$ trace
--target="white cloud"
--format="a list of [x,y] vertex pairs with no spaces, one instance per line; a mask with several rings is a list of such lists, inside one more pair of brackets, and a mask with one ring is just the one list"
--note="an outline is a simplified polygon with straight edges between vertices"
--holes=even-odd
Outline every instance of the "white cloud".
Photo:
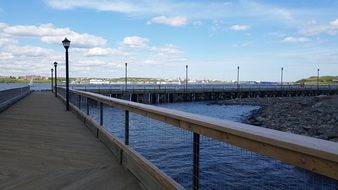
[[10,60],[10,59],[14,58],[14,57],[12,53],[4,52],[0,52],[0,60],[2,61],[6,60]]
[[64,56],[63,52],[57,52],[53,50],[35,46],[30,46],[26,45],[24,46],[20,46],[16,44],[4,46],[0,48],[1,53],[0,54],[0,70],[6,71],[6,75],[26,75],[31,74],[44,75],[48,75],[50,72],[50,68],[52,68],[52,62],[60,60],[64,60]]
[[127,2],[119,1],[114,1],[98,0],[94,1],[90,0],[48,0],[48,5],[56,9],[65,9],[84,8],[95,9],[101,11],[108,11],[117,12],[128,13],[141,11],[139,6],[130,2],[126,1]]
[[245,31],[249,29],[251,27],[247,25],[234,25],[230,27],[231,30],[238,31]]
[[6,37],[4,37],[0,35],[0,47],[4,46],[5,45],[12,44],[16,44],[17,43],[16,40]]
[[71,40],[71,46],[76,47],[89,48],[91,47],[102,46],[106,44],[107,40],[101,37],[100,37],[85,33],[81,34],[71,30],[68,28],[58,28],[51,24],[43,24],[38,26],[34,25],[22,25],[8,26],[8,25],[3,28],[3,31],[5,34],[17,37],[38,37],[44,42],[51,44],[57,44],[61,45],[61,41],[66,37]]
[[301,42],[302,43],[311,41],[307,38],[303,37],[286,37],[281,41],[288,43],[297,43]]
[[[106,40],[100,37],[84,33],[79,33],[67,28],[61,28],[57,27],[52,24],[32,25],[9,25],[4,23],[0,23],[0,70],[6,71],[6,75],[23,75],[32,74],[49,76],[52,63],[56,60],[59,64],[60,77],[64,72],[64,50],[61,42],[66,35],[71,41],[71,67],[70,74],[73,76],[89,76],[102,75],[111,76],[110,72],[116,70],[115,74],[119,72],[121,64],[127,60],[135,63],[140,63],[144,65],[154,64],[167,65],[181,62],[185,60],[183,54],[179,48],[173,45],[168,45],[150,48],[148,44],[150,39],[138,36],[129,36],[122,39],[120,44],[115,48],[106,47]],[[56,44],[60,47],[55,50],[44,47],[34,46],[25,43],[25,38],[38,39],[47,44]]]
[[74,64],[78,67],[83,67],[98,66],[102,66],[107,64],[108,63],[102,60],[81,60],[77,62]]
[[138,36],[128,36],[130,37],[125,37],[122,42],[121,44],[124,46],[135,48],[146,47],[149,40],[147,38],[143,38]]
[[183,57],[183,53],[180,49],[180,48],[172,44],[166,44],[166,45],[158,47],[152,47],[151,49],[153,53],[144,61],[142,62],[145,64],[152,64],[167,65],[171,65],[184,62],[185,60],[186,62],[186,58]]
[[292,10],[269,4],[260,3],[255,1],[248,0],[232,1],[220,1],[216,0],[210,1],[200,1],[196,2],[167,0],[165,1],[137,0],[126,0],[122,1],[116,0],[112,1],[102,0],[46,0],[49,6],[56,9],[70,9],[81,8],[92,9],[100,11],[106,11],[117,12],[135,16],[147,16],[166,15],[170,17],[178,15],[189,15],[189,19],[195,20],[204,19],[221,19],[246,16],[251,17],[261,17],[265,19],[272,19],[289,20],[293,19],[293,14]]
[[90,48],[100,46],[102,46],[106,44],[106,42],[108,41],[101,37],[99,37],[85,33],[83,34],[74,33],[67,35],[51,36],[47,36],[41,37],[41,41],[51,44],[55,44],[62,45],[62,41],[66,36],[71,42],[71,47]]
[[338,19],[332,21],[327,24],[317,24],[316,22],[312,22],[307,24],[300,29],[299,32],[301,34],[311,36],[318,35],[322,33],[325,33],[331,35],[336,35],[338,32]]
[[233,47],[248,47],[253,45],[254,43],[254,41],[248,41],[246,42],[233,44]]
[[0,30],[2,30],[2,29],[7,27],[7,24],[3,23],[0,22]]
[[330,25],[336,27],[338,27],[338,19],[335,20],[330,22]]
[[180,16],[171,17],[163,16],[156,16],[158,17],[153,17],[150,21],[146,22],[149,24],[154,23],[159,24],[163,24],[175,27],[178,27],[186,25],[188,20],[187,19],[186,17]]
[[327,31],[327,27],[325,26],[313,26],[311,27],[307,27],[303,29],[299,30],[300,35],[301,34],[310,36],[319,34],[323,32]]
[[117,49],[105,48],[92,48],[85,51],[87,52],[84,52],[84,55],[89,57],[92,56],[125,56],[129,54],[127,53]]

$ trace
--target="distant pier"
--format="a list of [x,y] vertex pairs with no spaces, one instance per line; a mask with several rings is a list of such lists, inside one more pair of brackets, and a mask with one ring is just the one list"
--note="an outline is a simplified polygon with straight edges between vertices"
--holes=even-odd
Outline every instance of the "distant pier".
[[308,87],[292,86],[285,86],[282,88],[278,86],[272,86],[274,87],[258,88],[239,88],[241,89],[233,88],[195,88],[181,89],[165,88],[143,89],[138,88],[125,90],[121,89],[103,88],[98,87],[93,89],[89,88],[81,89],[85,91],[97,93],[116,98],[128,100],[135,102],[148,104],[161,103],[183,102],[188,101],[200,101],[219,100],[223,100],[237,98],[262,97],[282,97],[305,96],[327,95],[331,95],[338,94],[338,86],[321,86],[318,88],[315,86]]

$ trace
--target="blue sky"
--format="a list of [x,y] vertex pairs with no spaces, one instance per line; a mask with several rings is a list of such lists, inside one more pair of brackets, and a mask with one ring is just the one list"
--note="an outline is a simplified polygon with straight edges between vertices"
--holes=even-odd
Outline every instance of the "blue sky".
[[24,75],[28,74],[49,75],[54,60],[59,63],[60,75],[64,75],[64,51],[61,42],[66,37],[71,40],[70,55],[70,77],[121,77],[124,73],[124,63],[128,62],[130,76],[140,77],[183,78],[185,74],[185,65],[189,65],[189,78],[198,79],[236,80],[236,66],[240,66],[241,80],[280,81],[280,68],[284,67],[284,81],[292,81],[316,74],[319,67],[321,75],[338,75],[338,1],[328,0],[317,1],[305,0],[293,1],[241,0],[237,1],[223,0],[195,1],[185,0],[126,0],[122,1],[112,0],[0,0],[0,75]]

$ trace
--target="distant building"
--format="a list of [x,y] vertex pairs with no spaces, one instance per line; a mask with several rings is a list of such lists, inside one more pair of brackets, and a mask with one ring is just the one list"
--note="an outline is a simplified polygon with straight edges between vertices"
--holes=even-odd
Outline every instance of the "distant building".
[[99,79],[90,79],[89,82],[91,84],[109,84],[109,81],[107,81]]
[[31,79],[38,80],[47,80],[48,78],[48,77],[36,75],[25,75],[27,76],[22,76],[16,77],[16,78],[24,80],[33,80]]

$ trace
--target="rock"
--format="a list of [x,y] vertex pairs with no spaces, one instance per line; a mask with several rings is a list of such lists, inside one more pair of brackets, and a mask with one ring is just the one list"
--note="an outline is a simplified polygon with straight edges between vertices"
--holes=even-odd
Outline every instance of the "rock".
[[321,119],[326,122],[327,122],[331,120],[331,116],[327,114]]
[[303,128],[303,129],[307,131],[313,127],[305,125],[301,127]]
[[305,135],[337,142],[338,140],[338,96],[325,96],[309,97],[286,97],[264,98],[245,98],[233,100],[222,101],[231,105],[243,103],[243,104],[256,105],[261,106],[261,109],[252,113],[246,121],[247,123],[264,127],[298,134]]
[[331,124],[336,124],[336,120],[332,118],[328,123]]
[[335,142],[337,142],[338,144],[338,137],[332,138],[329,137],[328,140]]
[[315,99],[313,100],[318,101],[323,101],[324,100],[331,99],[330,96],[324,95],[320,95],[313,98]]
[[265,120],[263,117],[259,116],[255,118],[256,120],[256,121],[260,122],[264,122]]

